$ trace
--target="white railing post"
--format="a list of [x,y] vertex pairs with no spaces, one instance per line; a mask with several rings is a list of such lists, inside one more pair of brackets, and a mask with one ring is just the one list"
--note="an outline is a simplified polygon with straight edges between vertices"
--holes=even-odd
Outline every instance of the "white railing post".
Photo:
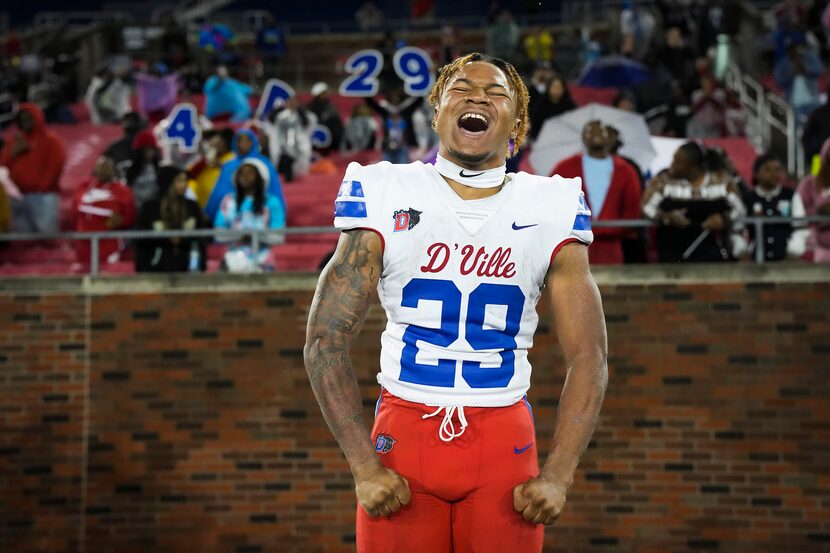
[[755,230],[755,260],[757,264],[762,264],[765,262],[764,255],[765,248],[764,237],[764,222],[759,218],[754,222]]

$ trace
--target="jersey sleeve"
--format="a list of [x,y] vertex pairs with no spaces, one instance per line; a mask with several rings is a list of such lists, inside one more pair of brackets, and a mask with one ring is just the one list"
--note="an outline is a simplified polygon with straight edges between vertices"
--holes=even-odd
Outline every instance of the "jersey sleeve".
[[351,162],[348,167],[334,203],[334,227],[345,230],[360,228],[379,230],[378,222],[380,197],[377,183],[373,182],[367,173],[366,168],[355,162]]
[[576,216],[569,234],[566,240],[576,240],[586,245],[590,245],[594,239],[592,230],[591,221],[592,214],[587,204],[584,193],[580,191]]

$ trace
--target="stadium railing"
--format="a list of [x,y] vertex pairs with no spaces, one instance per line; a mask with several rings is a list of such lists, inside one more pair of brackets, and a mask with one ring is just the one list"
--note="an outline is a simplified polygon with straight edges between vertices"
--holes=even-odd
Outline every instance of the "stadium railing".
[[[150,230],[132,230],[97,232],[68,232],[48,234],[34,234],[16,233],[0,234],[0,241],[7,242],[60,240],[86,240],[90,242],[90,255],[91,259],[89,274],[93,276],[100,274],[99,248],[101,239],[121,239],[132,240],[170,238],[184,238],[197,237],[230,240],[249,237],[253,251],[259,250],[260,244],[268,244],[268,237],[284,237],[288,235],[321,234],[339,232],[335,227],[295,227],[276,230],[261,230],[257,229],[245,230],[215,229],[154,231]],[[790,223],[796,228],[803,228],[810,223],[830,223],[830,216],[812,216],[797,218],[775,217],[748,217],[735,222],[736,224],[755,227],[756,243],[762,243],[764,239],[764,226],[772,224]],[[592,228],[646,228],[655,226],[654,221],[643,219],[635,220],[618,220],[592,221]],[[755,248],[755,263],[760,264],[765,263],[763,248]]]
[[738,93],[741,103],[747,110],[750,116],[758,126],[758,137],[749,137],[751,141],[756,138],[758,143],[753,145],[765,151],[780,151],[779,143],[784,143],[787,172],[800,179],[806,172],[803,148],[800,138],[802,131],[801,124],[791,106],[780,96],[768,90],[760,83],[741,69],[736,63],[729,63],[724,77],[727,86]]

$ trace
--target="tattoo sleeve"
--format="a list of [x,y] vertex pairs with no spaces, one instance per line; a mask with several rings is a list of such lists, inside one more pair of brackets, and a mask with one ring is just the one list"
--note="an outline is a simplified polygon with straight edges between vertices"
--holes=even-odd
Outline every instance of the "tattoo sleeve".
[[381,242],[373,231],[355,230],[342,233],[334,256],[321,274],[310,310],[304,353],[305,367],[324,418],[346,457],[354,474],[378,462],[371,444],[370,434],[362,415],[361,393],[352,365],[349,352],[350,345],[361,329],[370,305],[370,300],[379,280],[381,269]]

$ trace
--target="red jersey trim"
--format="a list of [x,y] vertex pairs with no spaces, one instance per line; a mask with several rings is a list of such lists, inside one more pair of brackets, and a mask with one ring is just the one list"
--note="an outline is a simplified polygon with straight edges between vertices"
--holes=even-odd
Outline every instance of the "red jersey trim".
[[364,230],[373,232],[378,235],[380,239],[382,248],[382,256],[385,251],[385,240],[381,232],[376,229],[369,227],[354,227],[350,229],[343,229],[346,230]]
[[551,267],[554,262],[556,256],[561,249],[563,247],[568,244],[576,242],[585,246],[588,247],[588,245],[576,238],[570,237],[564,240],[557,245],[553,251],[551,255],[550,262]]

